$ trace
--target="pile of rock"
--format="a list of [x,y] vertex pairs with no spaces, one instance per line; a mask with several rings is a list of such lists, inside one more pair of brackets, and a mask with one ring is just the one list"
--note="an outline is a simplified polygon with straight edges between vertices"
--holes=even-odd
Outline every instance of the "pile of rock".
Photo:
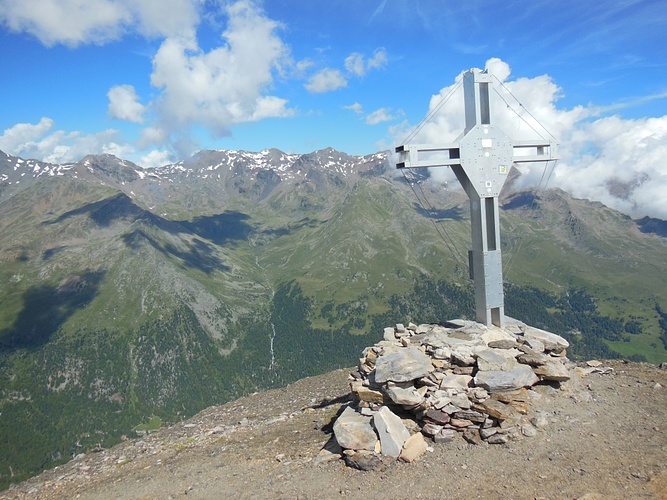
[[364,350],[357,372],[352,374],[351,389],[356,403],[346,407],[334,424],[334,438],[351,464],[356,466],[383,456],[412,461],[429,447],[425,436],[437,443],[453,441],[460,435],[470,443],[502,444],[520,436],[535,436],[538,428],[546,424],[546,419],[533,409],[534,403],[546,395],[555,393],[560,383],[570,378],[569,369],[573,366],[566,357],[567,341],[559,336],[507,318],[505,328],[488,327],[472,321],[457,320],[443,325],[399,325],[385,329],[384,340]]

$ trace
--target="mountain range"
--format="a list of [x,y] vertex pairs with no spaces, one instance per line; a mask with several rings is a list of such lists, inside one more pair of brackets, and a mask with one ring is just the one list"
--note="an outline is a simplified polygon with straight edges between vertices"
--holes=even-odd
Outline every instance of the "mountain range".
[[[134,432],[188,417],[202,409],[263,388],[283,385],[303,377],[354,364],[362,349],[382,336],[382,327],[399,322],[433,322],[474,315],[466,262],[470,236],[467,199],[462,190],[433,183],[428,170],[397,173],[385,152],[361,157],[327,149],[296,156],[277,151],[202,151],[189,160],[149,170],[110,155],[90,155],[75,163],[58,165],[0,154],[0,486],[5,486],[91,449],[107,446]],[[599,203],[576,199],[561,190],[521,191],[513,187],[519,171],[513,170],[503,193],[501,221],[507,314],[566,336],[572,342],[571,356],[623,357],[654,362],[667,361],[666,221],[648,218],[634,220]]]

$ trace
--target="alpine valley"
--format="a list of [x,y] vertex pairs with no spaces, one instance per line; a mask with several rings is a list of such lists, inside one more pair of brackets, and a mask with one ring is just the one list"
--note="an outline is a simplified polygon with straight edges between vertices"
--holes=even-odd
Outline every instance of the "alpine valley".
[[[186,161],[149,170],[109,155],[87,156],[77,163],[57,165],[0,154],[0,489],[85,452],[187,417],[203,409],[261,389],[285,385],[301,378],[356,364],[362,349],[380,339],[385,326],[412,321],[421,323],[473,317],[473,296],[466,266],[470,238],[468,200],[460,188],[448,189],[431,181],[427,170],[398,174],[385,153],[356,158],[328,148],[301,156],[279,152],[203,151]],[[656,363],[667,361],[667,222],[647,218],[635,220],[598,203],[575,199],[561,190],[519,191],[512,187],[519,172],[513,169],[501,200],[506,315],[565,336],[571,343],[569,358],[619,357]]]

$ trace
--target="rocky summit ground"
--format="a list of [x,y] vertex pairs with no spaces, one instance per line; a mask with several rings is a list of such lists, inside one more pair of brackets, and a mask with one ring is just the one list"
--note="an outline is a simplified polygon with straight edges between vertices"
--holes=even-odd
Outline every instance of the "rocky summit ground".
[[221,406],[209,408],[187,421],[100,452],[88,454],[0,493],[0,499],[80,499],[281,498],[375,498],[408,499],[415,498],[592,499],[667,498],[667,371],[650,364],[615,361],[602,364],[612,369],[571,378],[554,396],[542,400],[540,410],[549,422],[535,435],[500,445],[471,445],[461,439],[441,444],[431,443],[430,450],[414,463],[387,461],[377,470],[366,472],[347,467],[342,460],[318,464],[317,455],[330,436],[332,422],[349,397],[349,370],[340,370],[301,381],[281,389],[255,394]]

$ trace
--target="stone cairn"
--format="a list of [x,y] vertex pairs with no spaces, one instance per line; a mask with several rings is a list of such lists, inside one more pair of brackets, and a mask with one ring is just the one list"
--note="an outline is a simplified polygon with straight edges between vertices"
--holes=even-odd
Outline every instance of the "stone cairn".
[[399,325],[385,329],[383,340],[364,350],[357,371],[351,374],[351,389],[354,402],[345,407],[334,423],[334,436],[323,452],[333,451],[332,456],[344,456],[349,465],[363,469],[370,469],[383,462],[384,456],[411,463],[428,449],[427,437],[436,443],[452,442],[460,436],[471,444],[503,444],[523,436],[535,436],[538,428],[547,424],[546,418],[530,406],[547,395],[553,394],[560,384],[570,378],[569,370],[573,365],[566,357],[567,340],[557,335],[507,318],[505,328],[489,327],[471,321],[457,320],[441,325]]

